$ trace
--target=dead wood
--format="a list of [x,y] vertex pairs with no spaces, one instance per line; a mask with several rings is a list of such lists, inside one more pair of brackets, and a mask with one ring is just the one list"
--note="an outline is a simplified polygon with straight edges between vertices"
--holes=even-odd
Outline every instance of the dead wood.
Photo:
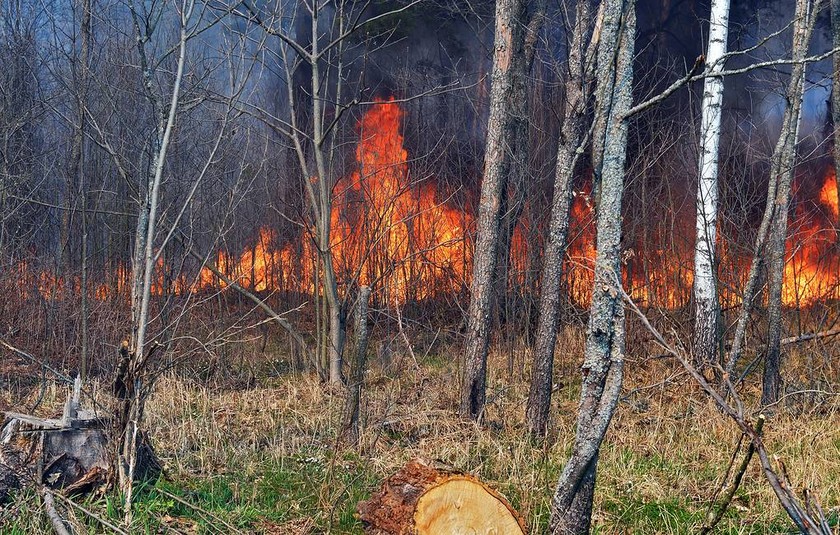
[[[93,411],[82,407],[80,402],[81,382],[77,379],[65,405],[62,418],[44,418],[9,411],[2,413],[3,418],[0,427],[0,504],[9,499],[9,493],[26,485],[34,486],[43,497],[46,491],[61,489],[68,495],[86,494],[103,489],[114,479],[114,466],[110,433],[113,427],[111,419],[102,417]],[[145,434],[141,433],[138,445],[138,464],[136,475],[138,480],[153,481],[160,475],[161,469],[154,451]]]
[[441,467],[434,467],[418,460],[413,460],[383,482],[381,488],[369,500],[358,503],[357,509],[366,533],[370,535],[428,535],[444,533],[502,533],[511,535],[527,533],[524,521],[503,496],[473,476]]

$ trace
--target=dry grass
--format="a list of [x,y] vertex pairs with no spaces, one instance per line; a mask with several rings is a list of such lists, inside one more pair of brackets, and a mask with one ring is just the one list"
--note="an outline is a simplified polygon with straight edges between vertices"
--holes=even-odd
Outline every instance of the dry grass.
[[[493,353],[485,421],[480,426],[461,420],[455,413],[458,371],[454,348],[440,348],[417,365],[408,355],[398,355],[385,369],[374,362],[364,400],[365,425],[360,452],[349,451],[337,445],[335,437],[344,403],[343,394],[306,375],[265,377],[252,388],[209,387],[175,374],[163,378],[148,408],[147,420],[169,479],[165,488],[247,532],[284,533],[359,532],[353,513],[356,502],[369,494],[378,482],[413,457],[433,458],[479,475],[511,499],[536,533],[547,522],[548,501],[573,439],[578,390],[575,356],[582,355],[582,331],[570,327],[564,334],[558,358],[559,375],[565,380],[556,393],[551,441],[535,445],[525,438],[524,408],[527,386],[518,366],[530,357],[525,350],[514,348],[515,372],[511,378],[505,369],[509,353]],[[625,392],[601,455],[594,517],[598,533],[694,533],[726,468],[739,434],[670,361],[633,355],[628,362]],[[818,491],[823,504],[831,509],[840,504],[840,403],[830,396],[805,405],[793,395],[765,425],[768,449],[785,461],[792,481]],[[788,523],[754,461],[719,533],[780,533],[788,529]],[[149,490],[138,507],[148,530],[213,532],[214,519],[168,500]],[[51,386],[45,396],[48,411],[59,406],[64,391]],[[812,362],[803,348],[790,362]],[[748,400],[756,398],[753,385],[744,394]],[[8,403],[25,401],[5,393]],[[104,511],[110,506],[101,500],[94,504]],[[801,372],[792,364],[792,378]]]

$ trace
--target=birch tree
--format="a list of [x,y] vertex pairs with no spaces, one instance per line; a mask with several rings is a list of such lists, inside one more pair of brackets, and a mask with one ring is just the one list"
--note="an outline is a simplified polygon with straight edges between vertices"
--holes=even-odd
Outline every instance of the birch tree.
[[718,164],[723,92],[723,79],[719,74],[723,69],[723,61],[727,46],[729,15],[729,0],[713,0],[711,4],[708,45],[706,61],[710,68],[704,82],[700,136],[699,179],[697,191],[694,272],[695,321],[694,330],[694,343],[695,359],[701,369],[716,362],[718,343],[718,325],[720,312],[717,294],[715,253],[718,197]]
[[544,436],[547,428],[551,398],[554,354],[558,326],[562,276],[562,266],[566,250],[569,227],[569,215],[572,198],[572,183],[577,162],[582,151],[586,124],[586,109],[589,98],[592,75],[590,70],[594,65],[594,49],[598,39],[591,0],[582,0],[577,3],[573,33],[568,55],[568,77],[565,84],[565,106],[557,151],[551,213],[543,261],[539,307],[539,319],[535,340],[532,373],[526,412],[526,418],[530,434],[535,437]]
[[593,168],[601,189],[598,203],[596,229],[597,233],[593,288],[582,373],[583,378],[575,439],[571,455],[561,473],[551,505],[550,532],[557,534],[589,533],[592,507],[600,447],[616,407],[622,387],[625,345],[625,320],[621,289],[621,244],[622,222],[621,211],[628,128],[626,118],[632,104],[633,58],[635,39],[635,0],[603,0],[603,27],[598,46],[597,64],[596,115],[593,143]]
[[511,170],[511,156],[508,149],[514,132],[514,120],[511,110],[514,98],[523,98],[516,91],[514,66],[517,54],[521,54],[524,41],[524,32],[521,22],[526,5],[522,0],[500,0],[496,2],[495,23],[494,55],[491,79],[490,109],[485,147],[484,166],[476,230],[476,239],[468,314],[465,353],[465,373],[461,391],[461,414],[476,419],[482,415],[486,399],[486,380],[494,281],[499,243],[502,199],[507,178]]

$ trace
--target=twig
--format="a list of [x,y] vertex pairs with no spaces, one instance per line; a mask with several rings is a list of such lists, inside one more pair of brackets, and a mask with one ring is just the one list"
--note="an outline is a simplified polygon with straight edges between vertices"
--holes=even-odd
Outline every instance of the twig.
[[808,341],[821,338],[840,335],[840,328],[837,328],[829,330],[812,333],[808,333],[793,337],[785,338],[779,341],[781,346],[792,344]]
[[275,311],[264,301],[225,275],[217,268],[213,262],[208,259],[201,256],[197,251],[193,250],[185,240],[180,239],[181,243],[187,248],[187,252],[201,262],[203,267],[205,267],[228,286],[232,288],[253,302],[285,330],[289,333],[302,350],[304,354],[308,356],[316,370],[318,369],[315,354],[309,350],[308,345],[301,334],[280,314]]
[[63,520],[55,508],[52,494],[47,488],[42,488],[41,493],[46,513],[52,525],[54,530],[57,535],[71,535],[71,532],[67,528]]
[[[710,510],[707,515],[705,523],[699,532],[704,535],[712,531],[722,518],[729,506],[740,484],[753,455],[755,451],[755,444],[750,442],[746,453],[730,485],[725,489],[722,499],[715,511]],[[755,426],[756,433],[760,435],[765,421],[765,417],[763,414],[759,416]]]
[[104,526],[121,535],[128,535],[128,533],[117,526],[79,504],[59,493],[54,495],[64,503],[67,504],[85,514]]
[[691,69],[681,78],[677,80],[659,94],[633,107],[622,116],[622,120],[626,120],[632,116],[639,113],[644,110],[659,103],[667,98],[681,87],[689,83],[695,79],[695,75],[705,61],[705,57],[702,55],[697,57]]
[[[644,326],[653,336],[657,343],[666,351],[674,356],[702,389],[716,404],[723,413],[733,420],[743,433],[749,437],[758,455],[766,479],[773,490],[780,504],[798,529],[803,533],[811,535],[830,535],[832,531],[824,531],[822,518],[815,519],[807,512],[803,510],[785,473],[784,463],[776,459],[781,468],[780,474],[773,469],[770,459],[761,437],[753,426],[744,419],[742,412],[729,404],[695,367],[689,361],[683,353],[674,348],[652,324],[623,288],[619,276],[614,273],[610,289],[621,296],[633,313],[637,315]],[[733,396],[737,400],[737,395],[728,384]]]
[[[48,371],[67,384],[74,385],[74,379],[51,367],[46,362],[39,359],[28,353],[13,346],[4,340],[0,338],[0,346],[4,347],[10,351],[30,361],[39,366],[44,370]],[[80,391],[89,397],[93,404],[98,408],[104,411],[108,409],[96,401],[96,400],[91,392],[80,387]]]
[[13,346],[4,340],[0,338],[0,345],[12,352],[30,361],[55,375],[58,378],[67,383],[72,385],[74,383],[73,379],[48,365],[47,363],[40,360],[28,353]]
[[231,531],[228,533],[244,533],[223,519],[210,512],[179,497],[163,489],[156,488],[155,491],[159,492],[183,505],[202,513],[203,513],[222,524]]

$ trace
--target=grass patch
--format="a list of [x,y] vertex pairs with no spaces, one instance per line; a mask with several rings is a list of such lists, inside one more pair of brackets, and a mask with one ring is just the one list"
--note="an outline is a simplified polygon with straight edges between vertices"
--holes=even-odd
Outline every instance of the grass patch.
[[[579,394],[578,363],[566,355],[580,352],[581,337],[572,332],[567,337],[575,347],[558,356],[558,390],[554,398],[550,439],[545,445],[526,438],[523,402],[528,395],[527,370],[506,375],[507,354],[492,353],[488,381],[489,403],[482,426],[460,419],[454,411],[459,398],[454,375],[456,353],[439,348],[423,358],[418,369],[408,355],[391,355],[387,370],[374,357],[363,399],[363,430],[359,450],[350,450],[335,442],[344,407],[344,390],[323,385],[312,375],[285,375],[253,365],[247,382],[207,385],[183,374],[163,377],[147,407],[147,423],[169,479],[138,492],[132,533],[182,532],[191,533],[226,533],[228,525],[248,533],[361,533],[361,527],[354,515],[357,503],[375,491],[381,481],[413,457],[436,460],[475,474],[506,496],[528,522],[531,532],[540,533],[548,525],[550,498],[573,443]],[[627,367],[626,392],[639,389],[619,406],[601,452],[593,516],[595,533],[695,533],[724,472],[740,433],[683,377],[676,376],[674,362],[639,359]],[[840,473],[835,468],[840,439],[840,410],[834,397],[813,411],[780,409],[764,426],[768,451],[782,455],[793,483],[816,491],[836,525],[840,495]],[[735,502],[716,532],[746,534],[791,532],[791,527],[754,460],[747,473]],[[0,509],[0,532],[12,535],[50,533],[36,495],[18,498],[14,506]],[[118,496],[85,501],[86,507],[115,522],[122,520]],[[64,388],[49,387],[44,397],[43,414],[59,413],[66,395]],[[25,407],[41,394],[35,386],[24,395],[6,397]],[[78,517],[73,520],[93,534],[103,531],[95,521]],[[753,405],[759,391],[756,384],[746,384],[746,402]],[[529,353],[516,354],[517,362],[528,362]],[[269,351],[265,358],[273,362],[283,359]]]

